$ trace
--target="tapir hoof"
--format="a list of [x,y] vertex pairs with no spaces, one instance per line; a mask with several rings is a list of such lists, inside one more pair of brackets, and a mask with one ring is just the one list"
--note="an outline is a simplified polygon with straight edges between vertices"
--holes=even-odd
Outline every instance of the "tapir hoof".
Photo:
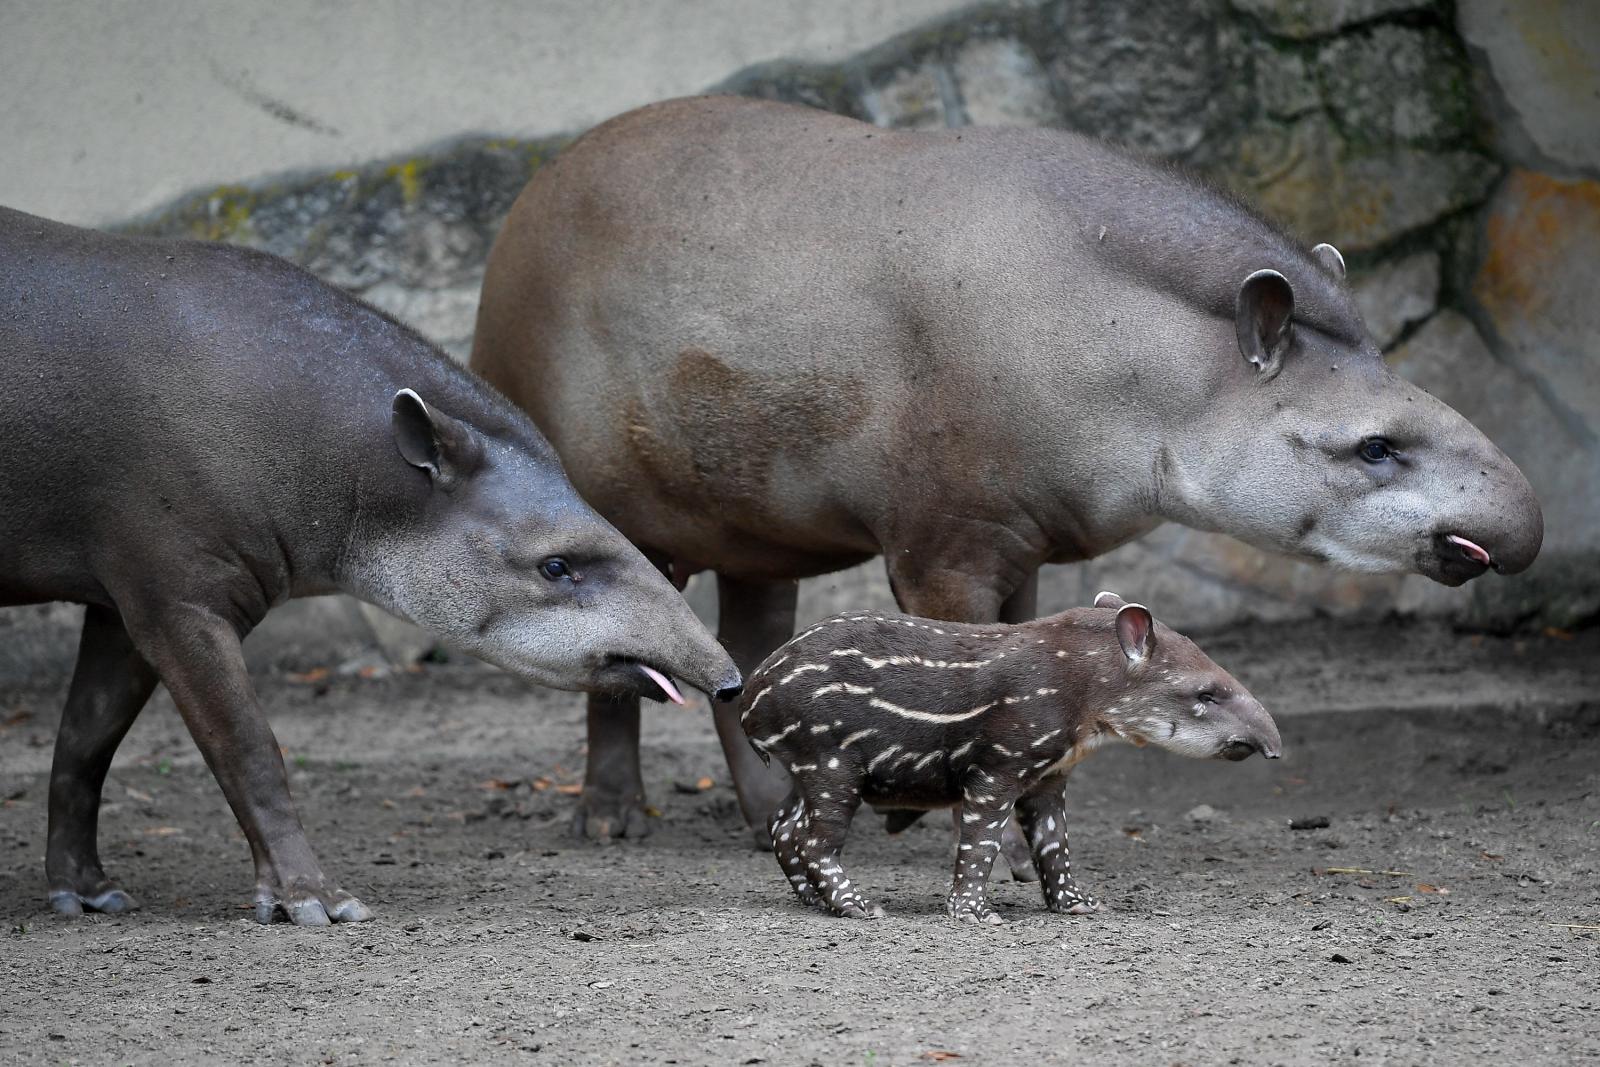
[[49,895],[49,903],[53,910],[60,915],[68,917],[79,917],[87,911],[109,914],[121,914],[138,909],[138,901],[119,887],[111,886],[89,893],[82,893],[69,889],[52,890]]
[[357,898],[341,890],[276,892],[263,888],[258,890],[254,904],[254,916],[257,922],[267,926],[277,922],[288,922],[298,926],[326,926],[336,923],[365,922],[374,918],[374,913]]
[[1097,913],[1103,908],[1099,901],[1091,897],[1074,896],[1057,901],[1047,901],[1047,910],[1058,914],[1085,915]]
[[650,835],[652,827],[641,800],[629,800],[587,790],[578,799],[571,830],[576,837],[597,841],[618,838],[639,839]]
[[950,913],[952,917],[960,921],[983,925],[998,926],[1004,924],[1005,920],[997,911],[985,905],[977,907],[969,906],[962,906],[951,909]]

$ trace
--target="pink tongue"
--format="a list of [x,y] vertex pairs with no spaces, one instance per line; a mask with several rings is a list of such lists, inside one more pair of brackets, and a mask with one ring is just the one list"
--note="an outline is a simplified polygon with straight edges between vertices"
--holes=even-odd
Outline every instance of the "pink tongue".
[[636,665],[644,673],[654,681],[664,692],[671,701],[680,705],[686,704],[685,699],[669,677],[647,665],[641,663]]
[[1467,556],[1487,566],[1492,562],[1490,554],[1480,546],[1465,538],[1453,534],[1447,536],[1447,540],[1459,546]]

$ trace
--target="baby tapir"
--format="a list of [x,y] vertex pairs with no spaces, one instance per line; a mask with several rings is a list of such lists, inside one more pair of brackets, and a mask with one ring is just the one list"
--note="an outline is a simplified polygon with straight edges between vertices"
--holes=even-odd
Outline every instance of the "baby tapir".
[[344,590],[433,629],[463,649],[534,681],[567,689],[681,699],[673,676],[728,700],[737,692],[740,674],[664,576],[577,495],[550,446],[525,415],[410,329],[282,260],[242,248],[102,235],[0,208],[0,576],[0,606],[62,600],[87,605],[78,662],[59,729],[50,788],[46,867],[51,905],[65,914],[126,911],[134,901],[104,872],[96,848],[101,787],[117,745],[161,680],[241,823],[255,860],[257,918],[315,925],[370,918],[369,909],[323,874],[295,810],[278,745],[252,690],[239,643],[271,607],[293,597]]
[[875,918],[884,912],[852,886],[838,859],[852,815],[862,802],[907,810],[960,806],[959,844],[947,911],[957,918],[988,923],[1003,921],[985,900],[986,883],[1008,818],[1014,811],[1028,839],[1049,910],[1082,914],[1098,909],[1098,902],[1074,882],[1069,857],[1062,787],[1069,768],[1110,737],[1157,745],[1188,756],[1241,760],[1256,752],[1275,760],[1282,752],[1274,720],[1247,690],[1185,637],[1156,622],[1146,608],[1102,592],[1093,606],[1018,625],[961,625],[877,612],[844,613],[813,626],[777,650],[750,678],[741,706],[742,726],[759,756],[779,759],[793,777],[794,791],[768,822],[778,860],[799,898],[846,917]]

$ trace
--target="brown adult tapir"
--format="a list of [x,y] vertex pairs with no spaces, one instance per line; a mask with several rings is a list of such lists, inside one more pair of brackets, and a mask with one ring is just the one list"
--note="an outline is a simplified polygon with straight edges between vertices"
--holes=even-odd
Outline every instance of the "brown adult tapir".
[[[587,499],[680,581],[701,568],[718,572],[723,643],[747,672],[791,633],[797,580],[883,555],[898,603],[910,614],[962,622],[1019,621],[1033,615],[1038,567],[1093,558],[1167,521],[1229,534],[1255,546],[1358,570],[1420,573],[1448,585],[1529,566],[1542,542],[1541,509],[1520,470],[1457,412],[1389,371],[1345,287],[1343,258],[1327,244],[1308,250],[1226,194],[1068,131],[1017,128],[895,132],[814,110],[720,96],[643,107],[596,128],[539,171],[517,201],[490,257],[471,364],[535,417]],[[636,704],[596,695],[590,702],[590,761],[579,819],[592,834],[641,829]],[[759,827],[788,786],[753,758],[730,704],[715,715],[747,818]]]
[[0,208],[0,607],[59,599],[88,605],[78,660],[57,738],[50,790],[46,866],[51,904],[61,913],[128,910],[133,899],[105,874],[96,851],[100,790],[115,750],[157,684],[163,681],[240,823],[256,860],[256,917],[312,924],[368,919],[371,911],[323,874],[294,808],[278,746],[253,692],[239,643],[271,607],[292,597],[344,590],[435,630],[459,647],[540,684],[615,694],[677,696],[673,675],[724,699],[738,693],[740,673],[660,572],[576,494],[551,447],[522,412],[409,329],[284,261],[231,246],[113,237]]

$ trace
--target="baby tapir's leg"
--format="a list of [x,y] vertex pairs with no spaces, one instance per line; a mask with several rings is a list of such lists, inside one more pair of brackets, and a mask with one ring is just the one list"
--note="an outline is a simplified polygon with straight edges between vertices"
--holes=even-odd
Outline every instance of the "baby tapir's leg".
[[852,790],[842,793],[837,783],[830,783],[833,788],[820,791],[808,788],[803,780],[800,787],[804,798],[804,809],[800,817],[800,834],[795,838],[805,874],[825,907],[836,915],[853,918],[878,918],[884,914],[882,907],[865,899],[848,878],[839,859],[849,824],[860,801],[859,795]]
[[986,901],[986,888],[993,864],[1000,851],[1004,827],[1012,815],[1013,795],[999,779],[980,769],[971,772],[964,790],[955,870],[947,903],[947,912],[954,918],[996,925],[1004,921]]
[[[1024,833],[1020,831],[1016,819],[1008,820],[1002,840],[1002,850],[1014,880],[1031,881],[1041,877],[1031,859],[1029,844]],[[1038,569],[1034,567],[1020,585],[1001,605],[998,621],[1008,624],[1018,624],[1030,621],[1037,617]]]
[[768,822],[768,830],[775,854],[793,890],[803,904],[820,906],[822,901],[806,872],[806,862],[801,855],[799,847],[800,836],[805,830],[806,822],[803,802],[797,792],[791,792],[788,798]]
[[1019,799],[1016,805],[1017,820],[1030,840],[1034,862],[1041,876],[1041,885],[1047,909],[1057,913],[1086,914],[1099,910],[1099,901],[1078,887],[1072,876],[1063,796],[1066,779],[1064,775],[1049,780],[1035,791]]

